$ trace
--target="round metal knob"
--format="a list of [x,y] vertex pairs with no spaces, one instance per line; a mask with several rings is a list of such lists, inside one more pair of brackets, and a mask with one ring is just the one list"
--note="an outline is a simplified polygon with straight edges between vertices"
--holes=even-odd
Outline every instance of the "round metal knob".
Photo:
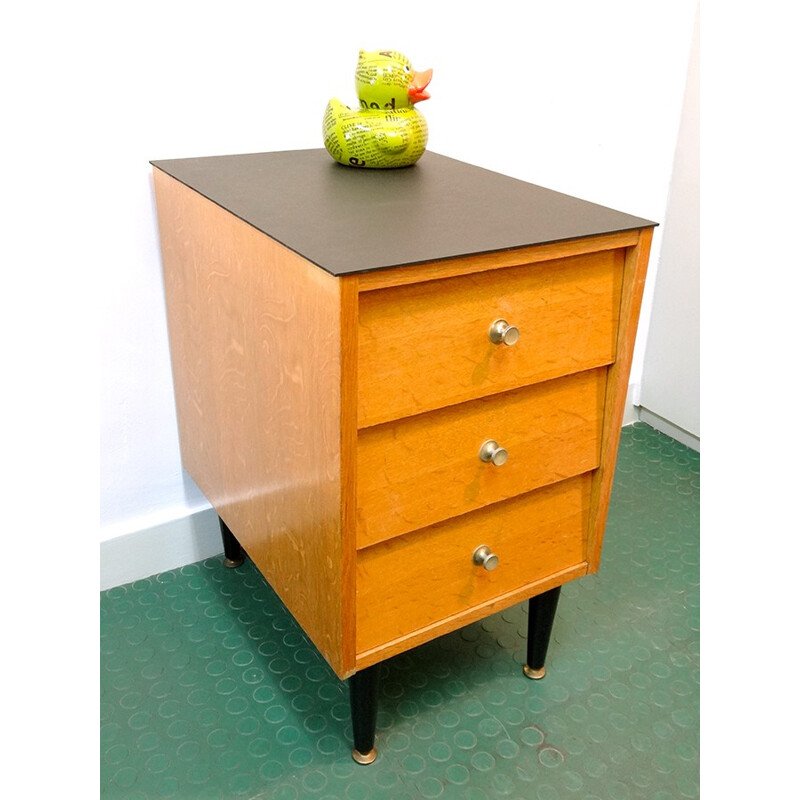
[[478,566],[482,566],[488,571],[494,570],[499,564],[499,557],[490,550],[489,546],[485,545],[480,545],[474,552],[472,558],[474,564]]
[[515,326],[511,325],[504,319],[497,319],[491,325],[489,331],[489,338],[492,343],[497,344],[503,344],[507,346],[512,346],[516,344],[519,338],[519,329]]
[[483,461],[499,467],[506,463],[508,456],[508,451],[500,446],[495,440],[490,439],[483,443],[479,451],[479,458]]

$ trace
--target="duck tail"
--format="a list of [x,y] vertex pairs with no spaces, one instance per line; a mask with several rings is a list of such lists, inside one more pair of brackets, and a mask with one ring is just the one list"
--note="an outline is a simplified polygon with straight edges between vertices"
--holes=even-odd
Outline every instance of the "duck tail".
[[341,163],[346,163],[344,143],[340,135],[342,123],[350,116],[358,113],[347,106],[337,99],[333,98],[327,104],[323,118],[322,129],[324,144],[327,151],[335,160]]

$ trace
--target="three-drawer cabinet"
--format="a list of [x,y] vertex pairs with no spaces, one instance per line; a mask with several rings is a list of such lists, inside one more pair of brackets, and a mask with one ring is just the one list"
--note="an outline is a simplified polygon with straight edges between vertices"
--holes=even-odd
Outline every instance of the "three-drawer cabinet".
[[410,169],[378,171],[341,167],[321,149],[153,162],[175,390],[183,464],[219,514],[227,563],[235,566],[246,552],[340,678],[350,678],[356,761],[373,761],[378,665],[384,659],[521,601],[530,600],[527,676],[540,678],[561,584],[598,569],[653,223],[431,153]]

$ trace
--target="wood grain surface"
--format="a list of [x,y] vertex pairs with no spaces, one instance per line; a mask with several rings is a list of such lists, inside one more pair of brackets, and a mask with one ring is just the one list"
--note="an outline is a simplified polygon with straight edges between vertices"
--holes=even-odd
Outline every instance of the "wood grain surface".
[[[649,228],[335,277],[158,169],[154,170],[177,409],[184,466],[340,678],[404,650],[598,568],[652,232]],[[520,328],[519,342],[512,347],[490,343],[487,329],[499,317]],[[478,450],[485,439],[495,439],[510,455],[501,468],[478,460]],[[500,566],[491,572],[471,563],[473,550],[484,543],[500,556]]]
[[[349,635],[352,640],[353,544],[351,531],[349,579],[343,540],[341,303],[342,283],[157,169],[154,173],[160,229],[173,370],[184,466],[317,647],[341,677],[353,670],[354,646],[346,638],[344,615],[350,605]],[[354,438],[354,421],[348,429]]]
[[[604,367],[362,430],[358,440],[358,547],[364,547],[595,468],[598,464],[607,372]],[[510,453],[502,467],[479,460],[478,453],[483,441],[494,439]]]
[[[363,293],[359,303],[359,426],[365,427],[610,363],[615,356],[624,249],[588,255]],[[513,347],[492,343],[487,335],[492,322],[501,317],[520,329],[519,341]]]
[[606,393],[601,450],[601,466],[595,473],[592,496],[591,522],[588,533],[587,556],[590,572],[594,573],[599,569],[600,559],[625,408],[633,354],[653,234],[652,228],[642,229],[637,245],[625,251],[623,292],[621,297],[615,363],[610,367]]
[[[371,547],[359,552],[357,568],[357,653],[367,651],[485,604],[555,574],[583,564],[585,531],[588,524],[591,475],[586,474]],[[499,566],[491,572],[472,563],[472,553],[480,545],[488,545],[499,558]]]
[[481,272],[562,259],[567,257],[635,246],[639,237],[638,229],[565,241],[475,254],[462,257],[429,261],[425,263],[359,273],[358,278],[359,291],[363,292]]

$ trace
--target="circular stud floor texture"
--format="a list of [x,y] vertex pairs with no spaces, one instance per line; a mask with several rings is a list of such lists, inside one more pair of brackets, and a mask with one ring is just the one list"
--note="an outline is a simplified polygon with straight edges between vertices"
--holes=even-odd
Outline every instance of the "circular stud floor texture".
[[523,675],[528,607],[523,603],[383,663],[375,763],[364,767],[352,761],[348,687],[337,679],[249,561],[233,571],[214,558],[101,593],[101,797],[105,800],[194,800],[238,798],[281,800],[417,800],[421,798],[560,800],[662,800],[699,797],[699,454],[640,422],[623,430],[600,573],[564,586],[553,629],[545,679],[529,680]]

